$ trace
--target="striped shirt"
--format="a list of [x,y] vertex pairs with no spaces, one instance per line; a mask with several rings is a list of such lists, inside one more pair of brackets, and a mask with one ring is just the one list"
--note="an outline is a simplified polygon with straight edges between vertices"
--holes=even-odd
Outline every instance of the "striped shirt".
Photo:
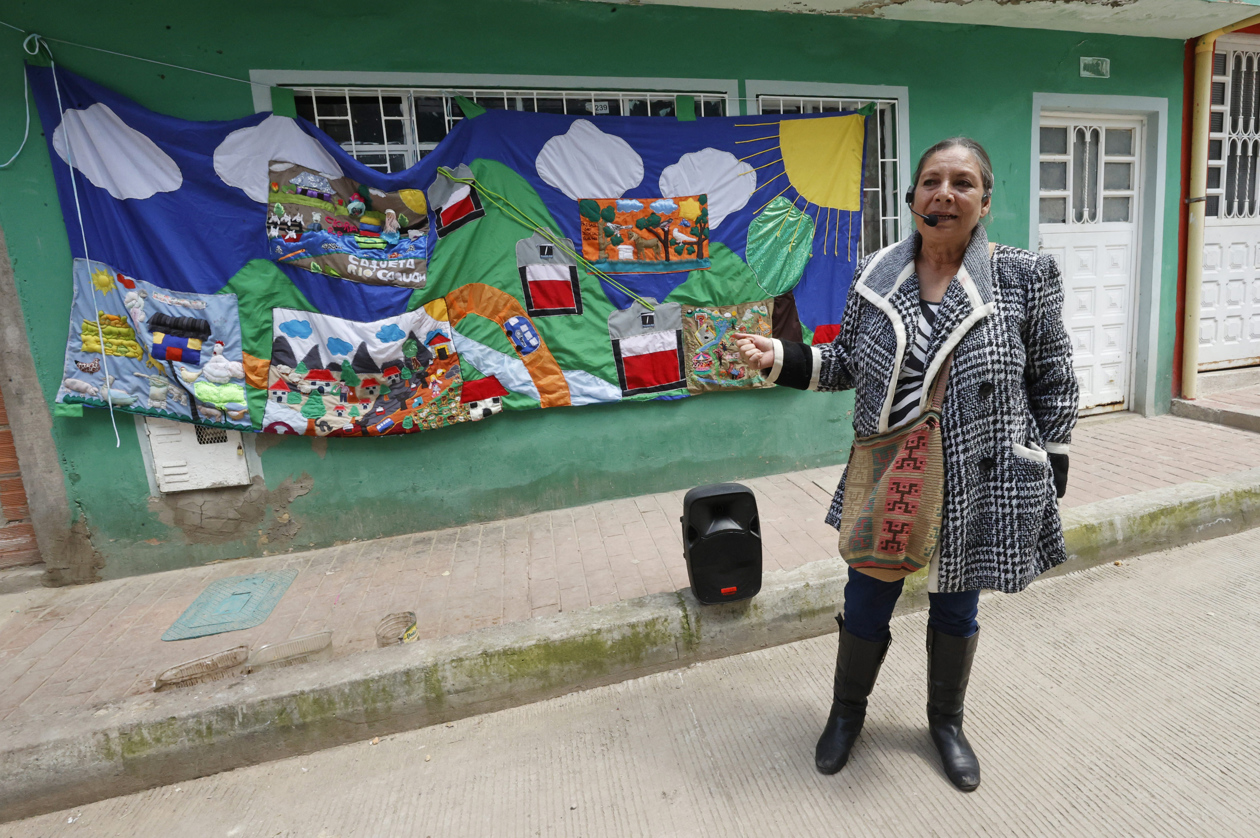
[[923,388],[927,359],[926,355],[940,303],[931,303],[920,299],[920,309],[915,340],[907,353],[898,379],[888,425],[889,430],[911,422],[921,414],[919,406]]

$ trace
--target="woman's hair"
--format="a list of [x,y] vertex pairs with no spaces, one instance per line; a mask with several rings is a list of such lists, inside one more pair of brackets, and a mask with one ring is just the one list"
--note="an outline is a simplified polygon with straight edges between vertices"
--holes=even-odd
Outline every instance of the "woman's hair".
[[920,158],[914,174],[913,185],[917,189],[918,180],[927,161],[938,152],[957,147],[965,148],[972,153],[980,167],[983,188],[986,195],[991,196],[995,182],[992,164],[988,155],[982,145],[975,140],[968,137],[958,136],[945,139],[937,143],[925,151]]

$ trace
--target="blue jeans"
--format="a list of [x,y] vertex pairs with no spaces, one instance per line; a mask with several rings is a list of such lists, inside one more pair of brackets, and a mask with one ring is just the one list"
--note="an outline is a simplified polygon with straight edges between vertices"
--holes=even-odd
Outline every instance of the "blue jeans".
[[[850,568],[846,586],[843,612],[845,629],[857,637],[874,642],[882,642],[890,639],[889,625],[897,599],[902,591],[904,580],[885,582]],[[941,633],[961,637],[969,637],[978,630],[977,618],[979,590],[953,593],[929,593],[929,627]]]

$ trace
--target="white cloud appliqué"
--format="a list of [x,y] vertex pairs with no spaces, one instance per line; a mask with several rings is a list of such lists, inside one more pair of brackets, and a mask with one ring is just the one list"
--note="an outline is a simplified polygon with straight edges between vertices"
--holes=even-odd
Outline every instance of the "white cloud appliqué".
[[574,200],[593,198],[605,199],[618,198],[642,182],[644,171],[643,160],[624,139],[605,133],[588,120],[578,119],[565,134],[552,137],[543,147],[536,160],[536,168],[541,179]]
[[659,182],[660,194],[667,196],[707,195],[711,230],[716,229],[726,216],[743,208],[756,188],[756,172],[748,163],[742,162],[729,152],[707,148],[701,151],[685,154],[677,162],[663,169]]
[[182,184],[182,174],[176,162],[144,134],[128,125],[104,103],[96,103],[83,110],[68,109],[54,132],[53,147],[62,161],[71,162],[94,185],[109,192],[116,199],[146,199],[159,192],[176,191]]
[[318,141],[304,132],[292,118],[272,115],[256,126],[236,130],[228,135],[215,150],[213,158],[215,172],[226,184],[242,189],[252,200],[262,203],[267,201],[269,182],[269,164],[273,161],[284,161],[318,171],[330,177],[342,177],[342,170],[335,160]]

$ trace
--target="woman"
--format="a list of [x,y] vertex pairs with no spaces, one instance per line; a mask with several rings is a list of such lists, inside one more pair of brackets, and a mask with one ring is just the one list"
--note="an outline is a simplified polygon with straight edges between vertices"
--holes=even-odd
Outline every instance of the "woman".
[[[989,215],[994,178],[989,156],[975,140],[952,137],[933,146],[920,159],[907,200],[917,219],[912,236],[864,260],[856,272],[837,337],[830,345],[812,346],[749,335],[737,338],[741,355],[751,367],[770,370],[768,380],[800,389],[855,390],[854,433],[859,439],[902,426],[918,417],[935,378],[950,355],[941,425],[945,464],[945,496],[940,544],[928,570],[929,614],[927,637],[929,688],[927,708],[929,730],[950,781],[966,792],[980,784],[979,763],[962,730],[964,699],[978,636],[978,596],[983,587],[1013,594],[1067,557],[1055,498],[1066,491],[1068,442],[1077,416],[1078,388],[1072,369],[1070,343],[1062,321],[1063,290],[1058,269],[1052,259],[1010,246],[990,247],[981,220]],[[831,775],[844,766],[864,722],[867,700],[890,642],[889,622],[904,580],[884,581],[850,568],[845,592],[831,712],[816,749],[817,770]],[[842,478],[826,521],[839,528],[846,484]]]

